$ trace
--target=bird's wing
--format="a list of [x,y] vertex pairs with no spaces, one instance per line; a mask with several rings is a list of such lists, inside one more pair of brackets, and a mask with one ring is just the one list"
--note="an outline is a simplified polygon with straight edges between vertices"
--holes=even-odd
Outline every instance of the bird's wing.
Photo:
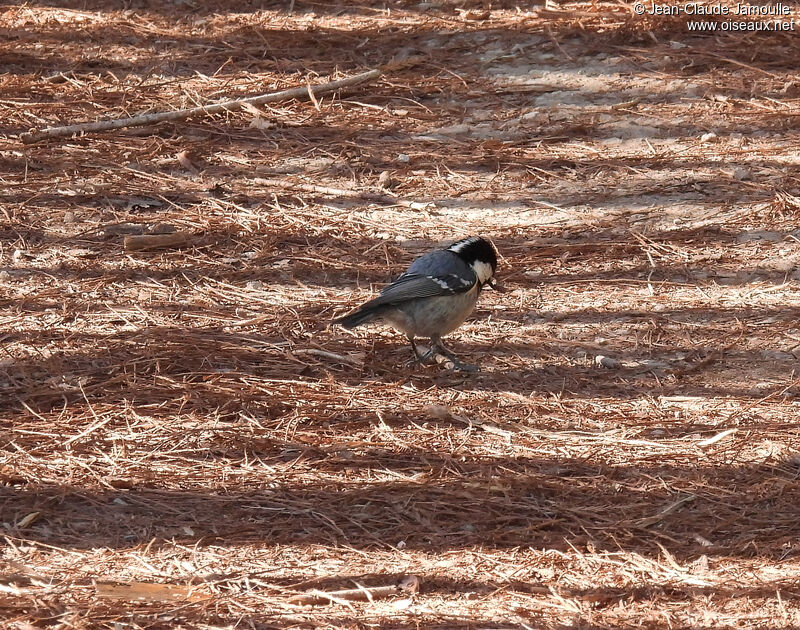
[[463,277],[458,274],[444,274],[440,276],[434,276],[415,273],[405,273],[395,281],[383,289],[380,295],[371,302],[376,306],[384,304],[395,304],[415,299],[464,293],[470,290],[475,284],[475,275],[470,273],[470,277]]

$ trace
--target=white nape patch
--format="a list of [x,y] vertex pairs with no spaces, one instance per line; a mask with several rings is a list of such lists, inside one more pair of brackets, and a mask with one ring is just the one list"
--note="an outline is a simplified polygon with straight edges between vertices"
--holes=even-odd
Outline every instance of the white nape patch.
[[485,284],[493,275],[493,270],[491,264],[477,260],[470,264],[472,268],[481,284]]
[[455,253],[459,253],[463,251],[468,246],[481,240],[480,237],[470,237],[455,243],[448,248],[451,251]]

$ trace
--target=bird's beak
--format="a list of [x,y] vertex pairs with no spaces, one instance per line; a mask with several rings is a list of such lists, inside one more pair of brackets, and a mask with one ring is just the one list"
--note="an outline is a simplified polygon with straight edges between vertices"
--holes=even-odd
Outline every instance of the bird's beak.
[[487,286],[500,293],[504,293],[505,291],[506,290],[502,287],[503,286],[498,284],[494,278],[490,278],[486,283]]

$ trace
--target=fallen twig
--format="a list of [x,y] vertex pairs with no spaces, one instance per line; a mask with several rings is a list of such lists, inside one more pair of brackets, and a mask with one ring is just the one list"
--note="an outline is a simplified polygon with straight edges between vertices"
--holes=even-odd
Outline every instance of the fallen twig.
[[631,523],[637,527],[645,528],[657,523],[670,514],[674,512],[683,505],[692,501],[696,498],[695,495],[685,495],[670,504],[653,516],[637,519]]
[[124,241],[124,247],[125,251],[137,251],[170,247],[179,247],[187,244],[194,234],[189,231],[180,231],[176,232],[163,234],[153,234],[131,235],[125,236]]
[[422,210],[434,205],[430,202],[417,202],[395,197],[387,194],[375,193],[367,191],[358,191],[334,188],[269,178],[254,178],[252,182],[258,185],[290,189],[336,197],[352,197],[382,203],[406,207],[416,210]]
[[349,356],[346,356],[318,349],[312,348],[310,349],[297,349],[293,351],[294,354],[311,355],[329,359],[359,367],[363,367],[365,357],[363,353],[353,353]]
[[105,599],[121,599],[135,601],[160,602],[202,601],[209,598],[209,595],[198,591],[196,586],[138,582],[123,583],[105,582],[95,582],[96,596]]
[[301,594],[292,597],[290,601],[296,604],[321,604],[338,603],[348,605],[352,601],[372,601],[402,594],[413,595],[419,592],[420,586],[420,578],[412,575],[405,578],[395,585],[388,586],[366,587],[357,584],[358,588],[328,592],[314,590]]
[[378,78],[381,74],[380,70],[374,69],[364,73],[314,86],[307,85],[243,99],[230,100],[215,104],[168,112],[159,112],[126,118],[82,123],[64,126],[46,128],[40,131],[33,131],[20,134],[20,140],[26,144],[58,137],[67,137],[77,133],[81,134],[137,126],[142,126],[171,121],[183,120],[196,115],[206,115],[219,113],[225,111],[235,111],[246,105],[258,105],[290,99],[308,99],[324,93],[351,86]]

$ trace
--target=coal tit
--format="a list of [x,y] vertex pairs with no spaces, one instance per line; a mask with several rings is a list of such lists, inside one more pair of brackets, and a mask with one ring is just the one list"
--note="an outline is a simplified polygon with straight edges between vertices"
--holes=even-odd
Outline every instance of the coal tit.
[[[379,296],[365,303],[351,313],[333,321],[349,329],[377,320],[386,322],[404,333],[411,344],[415,357],[414,363],[426,362],[437,354],[447,357],[457,369],[476,372],[477,367],[462,363],[442,344],[441,337],[455,330],[472,312],[483,287],[491,284],[497,265],[497,253],[491,241],[481,237],[469,237],[456,242],[445,249],[428,253],[416,259],[406,272],[382,290]],[[431,349],[421,356],[415,344],[415,337],[425,337],[431,340]]]

